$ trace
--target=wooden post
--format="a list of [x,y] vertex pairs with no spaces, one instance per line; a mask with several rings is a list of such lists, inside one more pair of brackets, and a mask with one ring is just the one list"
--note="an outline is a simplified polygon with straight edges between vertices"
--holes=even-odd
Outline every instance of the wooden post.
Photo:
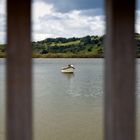
[[7,0],[7,11],[8,15],[7,20],[7,28],[8,26],[7,33],[8,33],[7,38],[8,43],[7,52],[7,102],[6,106],[7,110],[6,117],[7,115],[6,124],[6,139],[9,140],[31,140],[32,138],[32,104],[31,83],[31,42],[30,38],[31,26],[31,18],[30,14],[31,8],[31,1],[29,0]]
[[135,0],[106,0],[107,30],[105,52],[105,59],[106,57],[105,64],[105,140],[135,140],[135,49],[136,49],[134,37],[134,33],[135,11]]

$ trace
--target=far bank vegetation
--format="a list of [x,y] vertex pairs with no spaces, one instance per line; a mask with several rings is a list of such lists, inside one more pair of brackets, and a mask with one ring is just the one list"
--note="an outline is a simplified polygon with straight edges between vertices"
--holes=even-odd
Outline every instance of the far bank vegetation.
[[[32,42],[32,48],[33,52],[32,57],[35,58],[100,58],[104,57],[104,45],[105,35],[103,36],[87,36],[79,38],[74,37],[70,38],[65,38],[61,37],[57,38],[48,38],[44,40],[35,42]],[[137,34],[136,32],[135,37],[137,46],[136,53],[137,57],[140,57],[140,34]],[[0,57],[2,58],[6,57],[6,45],[2,44],[0,46]]]

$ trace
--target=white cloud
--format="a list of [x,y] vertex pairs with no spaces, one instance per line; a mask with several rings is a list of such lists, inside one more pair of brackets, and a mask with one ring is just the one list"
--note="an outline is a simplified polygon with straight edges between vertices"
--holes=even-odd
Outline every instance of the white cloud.
[[0,14],[1,14],[5,15],[6,13],[6,0],[0,0]]
[[136,21],[135,26],[136,24],[135,28],[135,32],[140,33],[140,10],[139,10],[137,11],[136,12]]
[[35,21],[39,19],[39,17],[42,17],[46,15],[47,13],[48,15],[51,14],[53,11],[53,5],[49,4],[44,3],[46,2],[40,1],[42,2],[37,1],[33,3],[32,8],[33,9],[32,12],[33,20],[35,20]]
[[5,34],[6,30],[6,0],[0,0],[0,43],[5,43],[6,41],[6,32]]
[[2,44],[6,42],[6,35],[5,30],[4,32],[0,32],[0,44]]
[[[32,22],[33,28],[32,32],[33,40],[37,41],[38,40],[42,40],[49,37],[74,37],[72,36],[79,37],[89,35],[101,35],[105,33],[105,22],[104,17],[102,13],[100,13],[100,9],[79,10],[75,10],[67,12],[62,12],[64,13],[59,12],[54,8],[53,4],[48,4],[42,0],[38,0],[33,2],[32,7]],[[6,35],[5,31],[6,31],[6,4],[6,0],[0,0],[0,43],[4,43],[5,41]],[[138,10],[136,15],[136,32],[140,33],[140,10]]]
[[[90,16],[92,11],[91,9],[89,10],[90,14],[88,16],[88,10],[82,10],[84,11],[76,10],[70,12],[64,13],[63,13],[56,11],[56,10],[52,4],[48,4],[45,2],[37,0],[38,1],[34,1],[32,5],[32,21],[33,29],[32,36],[35,41],[44,39],[50,37],[71,37],[75,36],[78,37],[88,35],[99,34],[103,34],[104,30],[104,22],[102,16]],[[6,34],[6,0],[0,0],[0,43],[4,43],[5,42]]]
[[[56,12],[53,6],[46,3],[40,2],[38,1],[33,4],[33,14],[34,12],[33,21],[33,40],[38,41],[36,40],[44,39],[47,37],[72,37],[74,36],[79,37],[89,35],[99,35],[104,34],[104,20],[103,16],[92,16],[85,14],[85,11],[77,10],[65,13]],[[44,12],[41,12],[41,8],[42,10]]]
[[37,41],[42,40],[46,38],[51,37],[51,35],[50,34],[46,34],[36,33],[34,35],[34,40]]

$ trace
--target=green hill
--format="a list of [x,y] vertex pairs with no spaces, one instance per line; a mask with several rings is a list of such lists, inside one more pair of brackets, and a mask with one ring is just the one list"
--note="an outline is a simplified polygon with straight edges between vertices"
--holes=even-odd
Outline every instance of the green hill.
[[5,56],[6,49],[6,45],[0,44],[0,58],[4,58]]
[[34,42],[32,43],[33,55],[35,57],[41,57],[39,56],[46,57],[102,57],[103,55],[103,36],[85,36],[87,37],[78,38],[72,37],[74,38],[48,38],[42,41]]
[[[61,38],[63,37],[55,38],[48,38],[44,40],[35,42],[32,42],[33,57],[38,58],[38,57],[47,58],[86,58],[94,58],[103,57],[104,44],[103,41],[105,37],[106,36],[84,36],[86,37],[78,38],[74,38],[76,37],[70,38]],[[136,33],[135,36],[137,47],[137,57],[140,57],[140,34]],[[0,57],[5,57],[5,55],[6,45],[0,45]]]

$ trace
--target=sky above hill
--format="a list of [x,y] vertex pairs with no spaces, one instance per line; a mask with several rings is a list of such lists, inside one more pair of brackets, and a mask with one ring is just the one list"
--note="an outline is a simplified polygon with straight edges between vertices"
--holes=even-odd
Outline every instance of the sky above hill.
[[[74,37],[72,36],[80,37],[88,35],[103,35],[105,32],[105,22],[104,9],[104,5],[103,0],[34,0],[32,3],[32,40],[36,41],[38,40],[42,40],[49,37]],[[5,10],[6,0],[0,0],[0,43],[1,43],[5,42],[6,20],[6,14]],[[140,11],[138,10],[137,10],[136,31],[140,33]],[[136,6],[138,7],[136,8],[139,9],[140,6]]]

